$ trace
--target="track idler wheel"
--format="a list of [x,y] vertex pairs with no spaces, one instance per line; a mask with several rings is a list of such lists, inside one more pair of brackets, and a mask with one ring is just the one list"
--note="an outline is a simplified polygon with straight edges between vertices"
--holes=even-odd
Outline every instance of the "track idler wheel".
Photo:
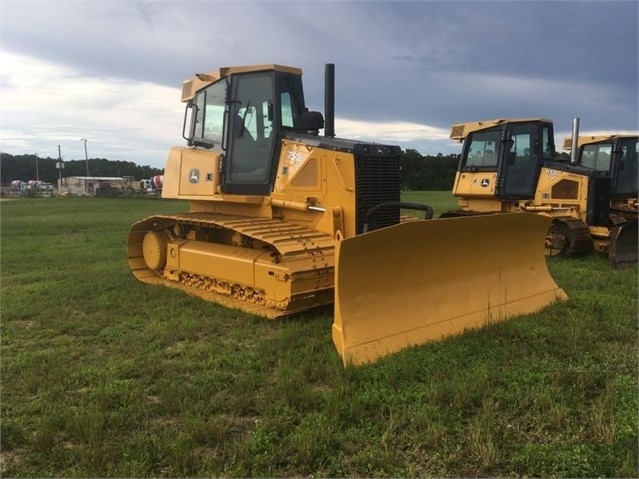
[[588,253],[593,251],[594,245],[588,226],[580,220],[570,218],[565,220],[559,219],[554,220],[546,235],[545,254],[548,256],[557,256],[559,255],[568,257],[580,253]]
[[569,250],[570,250],[569,243],[570,232],[566,224],[562,222],[554,221],[550,227],[546,236],[545,251],[545,255],[550,256],[567,255]]
[[149,269],[157,271],[163,269],[166,264],[167,252],[167,243],[166,236],[157,231],[148,231],[144,237],[142,247],[144,260]]

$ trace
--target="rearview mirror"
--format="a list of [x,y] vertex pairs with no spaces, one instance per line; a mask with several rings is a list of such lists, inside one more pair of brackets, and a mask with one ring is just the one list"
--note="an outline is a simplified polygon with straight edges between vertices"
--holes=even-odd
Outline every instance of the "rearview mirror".
[[182,136],[189,142],[191,142],[194,136],[195,126],[195,122],[197,110],[197,106],[193,103],[186,104],[184,119]]

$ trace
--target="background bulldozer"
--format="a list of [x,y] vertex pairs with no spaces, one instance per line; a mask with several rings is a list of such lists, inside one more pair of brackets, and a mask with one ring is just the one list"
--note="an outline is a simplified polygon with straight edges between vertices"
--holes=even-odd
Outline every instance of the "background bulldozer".
[[[636,206],[637,172],[636,137],[614,143],[617,147],[605,168],[591,167],[577,161],[558,161],[555,154],[553,124],[550,120],[535,118],[509,118],[456,124],[452,126],[450,137],[464,143],[452,193],[458,197],[461,210],[445,213],[442,217],[448,217],[510,212],[535,212],[553,219],[546,237],[546,253],[550,255],[569,255],[597,250],[606,251],[610,261],[616,267],[637,262],[637,233]],[[578,119],[573,123],[573,138],[578,137]]]
[[[426,205],[407,205],[400,202],[399,146],[334,138],[334,66],[329,64],[326,70],[325,116],[306,108],[299,68],[271,65],[222,68],[206,74],[198,74],[183,83],[182,101],[186,103],[183,135],[188,146],[171,148],[164,173],[162,197],[190,201],[189,213],[150,217],[133,225],[128,236],[128,259],[134,275],[143,282],[167,285],[228,306],[272,318],[334,303],[333,341],[345,364],[369,362],[399,349],[539,309],[566,296],[549,275],[544,256],[544,235],[550,221],[535,214],[436,220],[401,221],[401,208],[422,208],[429,217],[433,210]],[[472,247],[473,255],[463,254]]]
[[564,149],[571,152],[571,163],[595,170],[607,172],[610,177],[610,217],[612,222],[619,226],[613,229],[612,243],[616,246],[610,253],[615,255],[614,261],[622,264],[637,261],[637,225],[639,205],[638,196],[639,164],[638,160],[639,156],[638,136],[625,134],[590,136],[578,136],[578,119],[573,136],[564,139]]

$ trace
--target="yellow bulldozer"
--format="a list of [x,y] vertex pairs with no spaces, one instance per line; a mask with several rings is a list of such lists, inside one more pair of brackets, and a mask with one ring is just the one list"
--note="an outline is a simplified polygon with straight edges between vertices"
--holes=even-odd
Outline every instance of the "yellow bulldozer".
[[[171,148],[165,168],[162,198],[189,200],[189,213],[152,216],[133,225],[128,236],[128,260],[133,273],[140,281],[174,287],[220,304],[271,319],[334,303],[333,341],[345,364],[368,363],[397,350],[540,309],[567,296],[549,275],[544,254],[544,236],[550,220],[531,213],[472,218],[432,219],[432,207],[400,202],[400,146],[335,138],[334,129],[334,65],[328,63],[325,74],[325,113],[309,111],[305,104],[301,69],[279,65],[229,67],[194,76],[183,83],[182,101],[186,103],[183,133],[187,146]],[[423,209],[425,220],[401,221],[405,208]]]
[[[611,194],[616,189],[621,191],[634,181],[634,194],[636,198],[637,177],[620,170],[611,175],[610,169],[588,167],[575,161],[559,161],[555,152],[553,124],[551,120],[539,118],[508,118],[454,124],[451,129],[450,137],[464,143],[452,193],[457,197],[461,210],[444,213],[441,217],[449,217],[512,212],[533,212],[553,219],[546,236],[546,255],[571,255],[598,250],[607,252],[609,260],[615,268],[637,263],[637,221],[611,207]],[[617,162],[629,171],[637,166],[636,137],[634,145],[626,144],[627,160]],[[578,122],[573,122],[573,137],[577,136]]]

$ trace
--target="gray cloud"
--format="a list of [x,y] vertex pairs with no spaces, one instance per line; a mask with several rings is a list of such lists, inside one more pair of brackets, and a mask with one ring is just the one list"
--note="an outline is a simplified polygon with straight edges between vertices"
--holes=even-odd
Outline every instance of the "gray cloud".
[[[558,127],[568,128],[571,117],[580,115],[584,129],[637,130],[638,104],[638,4],[634,1],[412,1],[290,2],[264,1],[154,2],[52,2],[4,1],[2,7],[2,49],[66,66],[78,76],[143,81],[178,89],[182,81],[193,74],[225,66],[261,63],[284,63],[304,69],[307,101],[312,108],[323,109],[323,64],[336,63],[337,87],[336,115],[352,120],[413,122],[447,129],[454,122],[504,116],[541,116],[553,119]],[[10,87],[10,73],[3,73],[3,89]],[[157,105],[171,110],[180,103],[176,94],[176,105]]]

